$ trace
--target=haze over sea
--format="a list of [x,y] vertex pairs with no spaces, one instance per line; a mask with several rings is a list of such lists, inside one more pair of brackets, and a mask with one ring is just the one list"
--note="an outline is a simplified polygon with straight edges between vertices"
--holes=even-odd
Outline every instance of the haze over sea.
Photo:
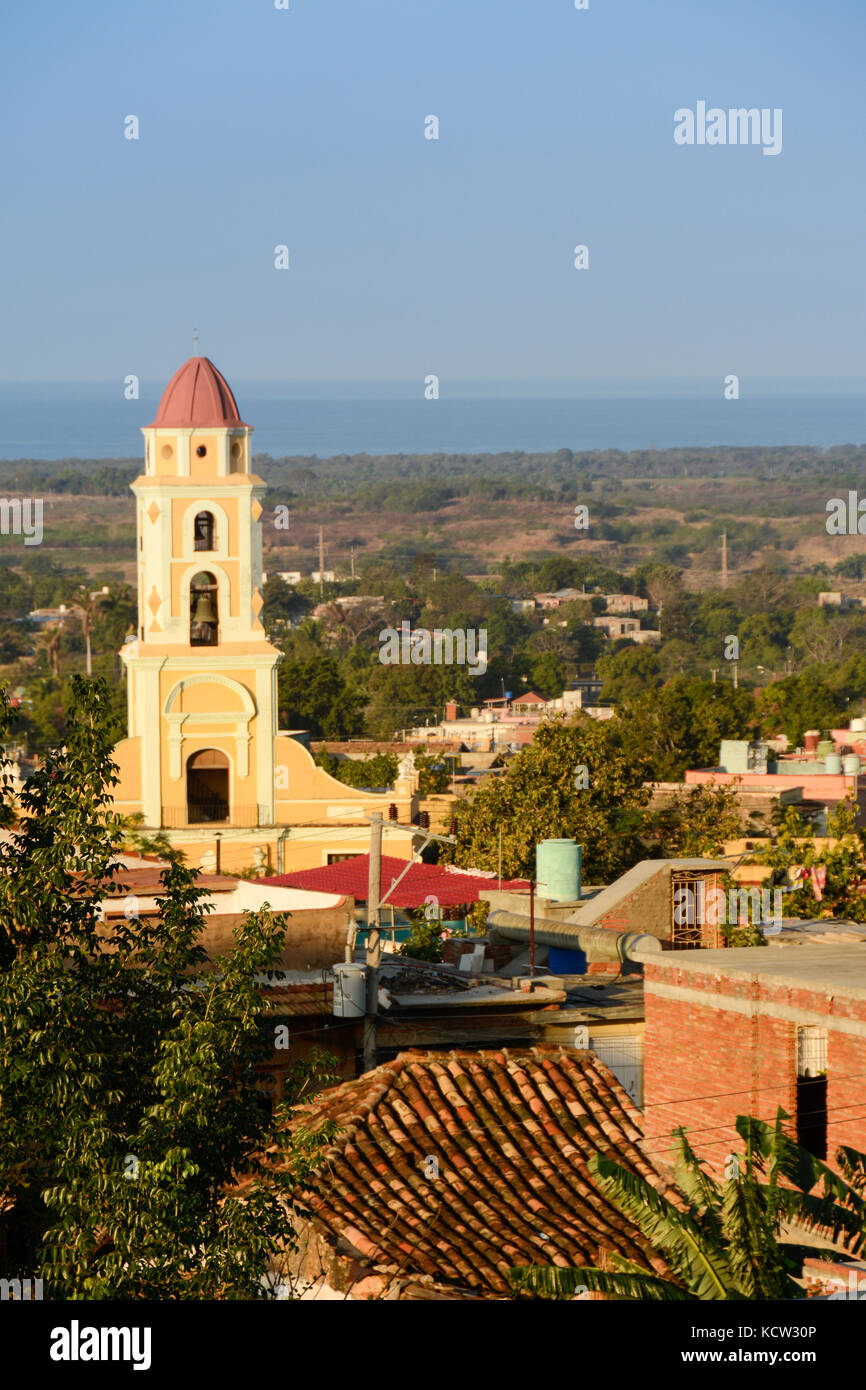
[[[814,445],[821,448],[866,442],[866,389],[861,381],[830,383],[764,383],[759,390],[742,384],[740,400],[725,400],[719,379],[711,383],[597,383],[580,385],[546,382],[461,383],[459,389],[442,382],[440,399],[426,400],[420,383],[294,383],[290,385],[231,381],[243,420],[254,426],[253,451],[274,455],[402,454],[463,453],[660,449],[721,445],[744,446]],[[32,459],[141,457],[141,427],[153,421],[162,387],[142,382],[139,400],[125,400],[122,383],[26,383],[0,382],[0,459]]]

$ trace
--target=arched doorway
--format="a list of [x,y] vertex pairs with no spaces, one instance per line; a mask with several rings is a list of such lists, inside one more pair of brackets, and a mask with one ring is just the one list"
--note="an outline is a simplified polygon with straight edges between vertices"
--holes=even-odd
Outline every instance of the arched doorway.
[[189,824],[224,822],[229,819],[229,760],[225,754],[215,749],[205,749],[192,754],[187,761],[187,818]]

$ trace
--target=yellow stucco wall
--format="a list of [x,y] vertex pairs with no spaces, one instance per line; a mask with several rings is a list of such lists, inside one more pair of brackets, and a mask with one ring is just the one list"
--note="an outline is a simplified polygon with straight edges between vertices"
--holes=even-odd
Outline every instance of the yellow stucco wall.
[[[215,434],[193,431],[190,440],[190,478],[194,481],[205,481],[216,477],[218,463],[217,438]],[[207,451],[203,458],[198,456],[197,449],[204,447]]]
[[122,796],[123,800],[115,800],[115,805],[119,813],[128,814],[141,809],[141,737],[133,737],[122,740],[115,746],[112,756],[118,767],[120,780],[114,792],[116,798]]

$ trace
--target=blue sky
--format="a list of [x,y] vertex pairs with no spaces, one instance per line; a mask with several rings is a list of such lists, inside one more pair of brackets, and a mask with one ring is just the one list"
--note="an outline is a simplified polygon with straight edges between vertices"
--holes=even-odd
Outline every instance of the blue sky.
[[[561,0],[297,0],[286,13],[267,0],[166,0],[76,6],[50,1],[7,8],[0,110],[3,176],[0,381],[110,381],[131,372],[162,382],[192,350],[191,332],[233,382],[421,379],[435,371],[445,387],[470,379],[608,380],[742,377],[816,380],[860,377],[864,368],[864,47],[866,10],[861,0],[663,0],[592,0],[586,13]],[[673,141],[674,111],[703,99],[711,105],[783,108],[783,150],[777,158],[752,147],[679,147]],[[571,251],[578,242],[590,246],[590,270],[575,271]],[[291,270],[272,268],[277,243],[290,246]],[[141,140],[123,139],[123,118],[139,116]],[[424,117],[439,117],[440,140],[424,140]]]

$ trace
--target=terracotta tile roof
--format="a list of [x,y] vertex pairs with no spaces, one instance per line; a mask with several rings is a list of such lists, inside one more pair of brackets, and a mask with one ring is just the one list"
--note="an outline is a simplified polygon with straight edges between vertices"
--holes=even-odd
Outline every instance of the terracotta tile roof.
[[[615,1250],[649,1268],[664,1271],[664,1265],[635,1227],[593,1187],[586,1160],[597,1151],[626,1165],[666,1192],[669,1183],[641,1151],[641,1117],[623,1088],[593,1053],[558,1047],[469,1052],[406,1052],[357,1080],[337,1086],[297,1112],[294,1122],[314,1128],[330,1119],[340,1128],[311,1182],[295,1199],[296,1208],[337,1256],[364,1270],[366,1287],[388,1288],[395,1279],[405,1289],[420,1285],[433,1297],[507,1298],[509,1267],[534,1263],[595,1264],[603,1251]],[[438,1177],[431,1177],[431,1158],[438,1160]]]
[[331,1014],[333,1001],[333,984],[331,980],[324,981],[320,979],[302,984],[277,984],[261,985],[260,990],[269,1012],[283,1016],[293,1016]]
[[[101,890],[103,898],[124,897],[128,894],[137,894],[143,896],[163,896],[165,891],[162,885],[161,877],[163,870],[158,866],[139,868],[131,868],[121,867],[112,880],[105,883]],[[235,877],[214,874],[200,873],[197,880],[197,887],[208,893],[231,893],[237,889],[239,880]]]

